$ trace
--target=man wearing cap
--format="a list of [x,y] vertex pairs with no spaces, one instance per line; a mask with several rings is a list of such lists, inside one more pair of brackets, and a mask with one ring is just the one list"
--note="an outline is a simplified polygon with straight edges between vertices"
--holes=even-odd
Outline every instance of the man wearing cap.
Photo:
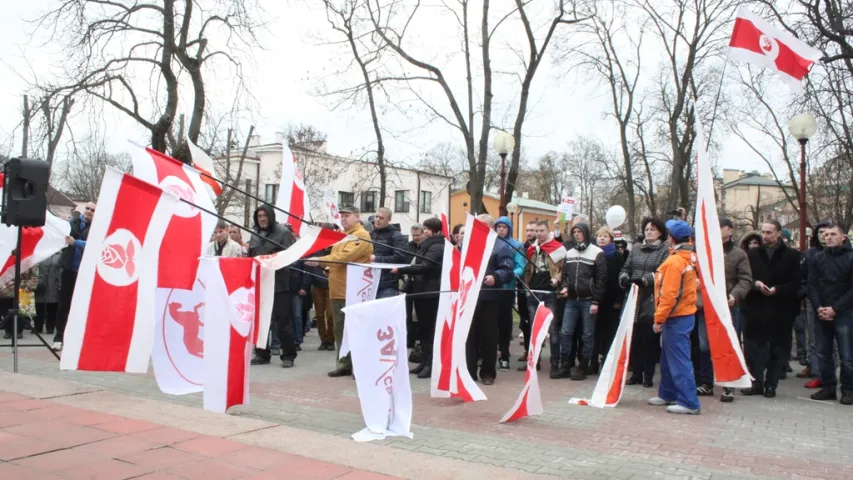
[[741,391],[745,395],[763,395],[768,398],[775,397],[779,378],[784,370],[787,357],[786,348],[790,349],[793,321],[799,307],[798,291],[801,285],[800,252],[787,246],[782,240],[782,227],[776,219],[763,223],[761,230],[765,245],[751,250],[747,253],[754,283],[741,308],[741,316],[744,326],[745,359],[754,381],[752,387]]
[[699,414],[700,410],[691,358],[691,333],[694,327],[697,296],[697,274],[694,266],[695,258],[693,246],[689,242],[693,230],[684,220],[668,220],[666,226],[669,232],[668,241],[671,247],[670,255],[658,269],[655,275],[655,298],[654,331],[661,334],[662,345],[661,366],[661,379],[659,387],[659,395],[649,400],[649,404],[655,406],[667,406],[668,413],[681,414]]
[[[334,327],[336,354],[339,357],[345,322],[345,316],[342,310],[346,305],[347,263],[369,263],[373,250],[369,234],[361,224],[359,208],[350,205],[340,206],[341,223],[345,232],[351,237],[356,237],[356,239],[339,243],[333,246],[329,255],[318,257],[315,261],[305,262],[306,266],[315,267],[324,262],[336,262],[328,264],[327,269],[329,273],[329,285]],[[337,368],[327,374],[331,377],[340,377],[352,375],[352,369],[351,356],[347,356],[338,360]]]

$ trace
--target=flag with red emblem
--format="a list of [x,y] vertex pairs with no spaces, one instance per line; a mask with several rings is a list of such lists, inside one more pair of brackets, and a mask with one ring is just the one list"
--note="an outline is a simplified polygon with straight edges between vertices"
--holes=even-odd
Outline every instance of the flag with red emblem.
[[158,255],[170,219],[177,206],[178,198],[137,178],[109,169],[104,175],[98,202],[99,208],[90,228],[79,270],[64,336],[64,346],[60,369],[65,370],[147,372],[154,338],[154,304],[152,300],[157,285]]

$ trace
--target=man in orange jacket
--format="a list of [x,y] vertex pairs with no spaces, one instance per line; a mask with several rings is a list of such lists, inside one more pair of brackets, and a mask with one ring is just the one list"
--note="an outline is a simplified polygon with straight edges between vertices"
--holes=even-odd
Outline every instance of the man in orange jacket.
[[691,358],[691,333],[694,327],[697,296],[697,274],[694,266],[695,258],[690,240],[692,228],[682,220],[671,220],[666,223],[669,234],[668,240],[671,245],[671,254],[655,273],[655,297],[654,332],[662,333],[661,380],[659,387],[659,396],[649,400],[649,404],[656,406],[667,406],[668,413],[683,414],[700,414],[700,406],[697,394],[693,366]]

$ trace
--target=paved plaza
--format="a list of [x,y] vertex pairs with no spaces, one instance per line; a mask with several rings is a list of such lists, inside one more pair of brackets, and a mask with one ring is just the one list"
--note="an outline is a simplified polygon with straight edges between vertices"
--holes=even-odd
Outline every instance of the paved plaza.
[[[489,400],[470,404],[428,397],[428,381],[412,379],[414,394],[413,440],[396,438],[367,444],[355,443],[349,436],[363,427],[355,385],[351,378],[329,379],[324,373],[334,366],[333,352],[317,351],[318,338],[312,330],[293,369],[282,369],[276,364],[252,367],[251,406],[234,408],[228,416],[201,410],[201,395],[170,396],[160,393],[152,376],[59,371],[57,361],[44,349],[21,349],[20,375],[13,375],[10,349],[0,350],[0,393],[0,401],[6,402],[0,418],[0,452],[18,452],[0,455],[0,478],[43,478],[39,476],[6,476],[57,458],[67,462],[71,438],[84,442],[74,447],[110,469],[102,476],[88,476],[77,460],[67,472],[41,469],[46,478],[148,478],[276,478],[280,479],[335,478],[488,479],[572,478],[583,479],[853,478],[853,407],[809,400],[803,381],[792,377],[781,381],[776,399],[736,397],[734,404],[721,404],[717,397],[703,397],[701,416],[675,416],[645,403],[657,391],[632,385],[615,410],[568,405],[568,398],[590,395],[596,376],[582,382],[547,379],[547,365],[540,380],[545,414],[506,425],[496,423],[513,404],[523,381],[523,372],[500,373],[494,386],[482,387]],[[190,466],[176,466],[140,473],[132,458],[124,457],[117,443],[161,449],[176,458],[191,459]],[[195,437],[143,438],[161,427]],[[203,448],[210,443],[213,454],[183,448],[181,442],[195,438]],[[55,442],[51,450],[14,447],[21,443]],[[116,417],[103,421],[105,429],[75,418]],[[226,463],[231,469],[215,469],[211,466],[233,456],[245,459]],[[62,433],[85,429],[99,432],[89,437]],[[264,458],[254,467],[246,458]],[[150,427],[138,432],[135,425]],[[514,345],[516,357],[522,347]]]

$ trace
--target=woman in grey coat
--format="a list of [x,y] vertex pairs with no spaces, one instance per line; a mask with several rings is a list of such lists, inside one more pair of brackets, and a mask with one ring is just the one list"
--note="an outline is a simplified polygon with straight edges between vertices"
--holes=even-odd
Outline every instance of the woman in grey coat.
[[39,264],[39,273],[38,286],[35,292],[36,310],[36,315],[34,321],[34,327],[36,332],[43,333],[46,326],[46,334],[53,334],[54,332],[58,307],[60,284],[61,260],[60,262],[61,251],[55,254]]
[[660,334],[655,334],[653,330],[655,305],[654,298],[654,275],[657,269],[669,255],[669,249],[666,243],[667,235],[665,224],[661,219],[648,217],[642,220],[644,242],[635,244],[620,273],[619,282],[621,287],[627,289],[632,283],[638,285],[638,295],[630,358],[631,376],[626,383],[630,385],[641,384],[648,388],[654,385],[653,379],[660,354]]

